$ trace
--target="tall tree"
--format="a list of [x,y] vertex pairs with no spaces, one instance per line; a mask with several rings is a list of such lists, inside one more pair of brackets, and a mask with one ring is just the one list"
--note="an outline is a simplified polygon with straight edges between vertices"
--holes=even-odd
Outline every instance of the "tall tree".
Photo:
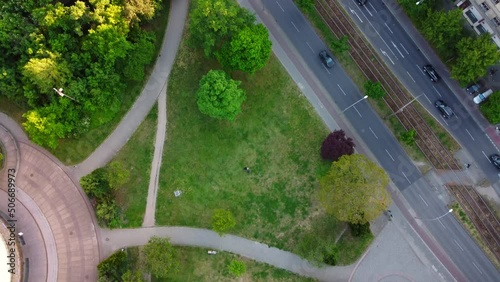
[[479,78],[486,75],[488,67],[496,63],[500,60],[500,54],[496,45],[492,42],[490,33],[486,33],[477,38],[465,37],[460,40],[457,45],[458,53],[458,57],[451,69],[451,76],[463,84],[466,84]]
[[31,58],[28,62],[23,68],[23,75],[37,86],[41,93],[47,93],[53,91],[52,87],[53,88],[65,84],[66,80],[70,75],[70,72],[67,66],[64,62],[57,62],[57,56],[51,52],[47,52],[47,57],[41,58]]
[[319,199],[328,214],[330,214],[342,221],[358,224],[362,224],[375,219],[390,205],[391,201],[390,195],[386,188],[389,182],[389,178],[385,171],[363,155],[357,154],[351,155],[344,155],[337,161],[333,163],[327,175],[320,179]]
[[226,41],[243,29],[244,27],[252,25],[255,21],[255,16],[251,14],[248,10],[242,8],[233,0],[195,0],[190,15],[190,21],[189,28],[192,44],[198,47],[202,47],[206,56],[212,56],[222,45]]
[[251,74],[265,66],[270,56],[272,43],[269,39],[268,31],[265,26],[261,24],[257,24],[244,28],[223,45],[222,49],[216,55],[221,64],[234,70],[240,70]]
[[152,237],[149,241],[147,245],[145,245],[142,251],[144,255],[146,269],[151,272],[152,275],[159,278],[166,278],[170,273],[174,273],[178,271],[179,265],[176,252],[174,248],[170,243],[169,239],[165,238],[156,237]]
[[480,104],[480,109],[483,114],[488,121],[493,124],[499,124],[500,122],[500,91],[495,91],[488,99],[488,100]]
[[326,160],[337,161],[341,156],[346,155],[351,155],[354,153],[354,149],[355,145],[353,141],[350,137],[346,137],[344,130],[335,130],[328,135],[323,142],[321,148],[321,157]]
[[237,115],[241,112],[241,106],[246,98],[245,93],[239,86],[242,82],[233,80],[222,70],[210,70],[200,81],[200,87],[197,92],[197,102],[199,110],[203,113],[218,119],[225,119],[233,121]]
[[57,147],[58,143],[58,139],[64,137],[66,132],[65,131],[64,125],[56,120],[56,115],[51,113],[47,115],[43,115],[37,110],[33,110],[28,112],[23,115],[26,119],[26,121],[23,126],[31,139],[36,143],[43,146],[46,146],[53,149]]
[[442,56],[451,57],[455,54],[455,47],[457,43],[463,35],[463,29],[464,21],[461,9],[456,9],[449,11],[438,11],[429,9],[427,16],[428,19],[422,23],[422,32],[438,51]]

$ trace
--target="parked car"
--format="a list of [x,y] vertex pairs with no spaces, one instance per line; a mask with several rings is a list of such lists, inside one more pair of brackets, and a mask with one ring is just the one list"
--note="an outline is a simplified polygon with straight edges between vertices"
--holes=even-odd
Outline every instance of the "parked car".
[[442,100],[437,100],[435,103],[436,108],[440,111],[441,115],[445,118],[448,118],[454,115],[454,113],[452,109]]
[[367,0],[357,0],[358,5],[361,6],[365,5],[367,2]]
[[439,81],[439,76],[431,64],[423,66],[423,71],[430,77],[431,81],[435,82]]
[[487,99],[493,92],[491,89],[488,89],[488,90],[476,96],[473,100],[475,104],[479,104]]
[[332,68],[334,65],[335,64],[332,58],[328,53],[326,50],[322,50],[319,54],[319,56],[324,65],[328,68]]
[[468,94],[472,95],[476,93],[477,93],[480,88],[480,85],[478,83],[474,83],[467,86],[466,90]]
[[490,160],[494,166],[495,165],[499,170],[500,168],[500,155],[496,154],[494,154],[490,156]]

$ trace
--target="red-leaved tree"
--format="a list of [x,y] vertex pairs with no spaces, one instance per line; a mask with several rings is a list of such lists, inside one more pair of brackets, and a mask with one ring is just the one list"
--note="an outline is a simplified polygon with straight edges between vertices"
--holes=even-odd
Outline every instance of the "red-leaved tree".
[[337,161],[341,156],[346,155],[350,155],[354,153],[354,149],[355,145],[352,139],[345,136],[345,132],[342,130],[335,130],[326,137],[322,144],[321,149],[321,157],[326,160]]

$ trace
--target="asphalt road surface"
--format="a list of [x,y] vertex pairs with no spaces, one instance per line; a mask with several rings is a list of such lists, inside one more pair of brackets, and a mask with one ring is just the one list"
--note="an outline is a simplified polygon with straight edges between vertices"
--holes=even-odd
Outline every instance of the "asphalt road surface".
[[[291,0],[279,0],[277,1],[262,1],[266,11],[275,21],[287,37],[292,46],[302,58],[312,72],[320,81],[338,107],[343,110],[346,118],[368,146],[404,196],[421,220],[419,224],[424,224],[467,279],[473,281],[497,281],[499,273],[493,265],[475,243],[452,216],[445,216],[437,220],[430,220],[445,214],[448,210],[445,203],[441,198],[437,196],[443,188],[431,186],[412,163],[388,129],[384,125],[365,100],[359,101],[364,97],[338,64],[331,69],[325,68],[319,59],[318,53],[326,47]],[[423,84],[429,84],[429,89],[433,89],[433,84],[426,80],[424,75],[417,73],[421,70],[414,64],[412,75],[416,78],[419,74]],[[457,121],[448,121],[452,125],[462,122],[460,112],[456,109],[459,114]],[[437,91],[444,91],[440,85],[435,84]],[[453,100],[446,99],[450,105],[454,106]],[[457,268],[453,265],[447,265],[448,268]],[[426,93],[431,100],[431,93]]]

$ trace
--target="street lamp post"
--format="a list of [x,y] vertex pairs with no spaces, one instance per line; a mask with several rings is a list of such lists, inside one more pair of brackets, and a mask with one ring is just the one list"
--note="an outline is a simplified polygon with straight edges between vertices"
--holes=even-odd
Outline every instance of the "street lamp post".
[[423,0],[416,2],[416,5],[418,5],[425,1],[426,0]]
[[351,105],[343,110],[342,113],[349,109],[350,108],[354,106],[358,103],[368,98],[368,95],[365,95],[365,96]]
[[440,220],[438,219],[442,218],[452,212],[453,212],[453,209],[449,209],[446,213],[438,217],[431,219],[424,219],[416,217],[414,218],[419,219],[423,221],[431,221]]
[[392,116],[402,112],[404,109],[416,100],[421,96],[424,94],[422,94],[414,98],[409,102],[402,107],[400,109],[393,113],[385,117],[384,119],[386,119]]
[[62,97],[67,97],[72,100],[76,102],[77,102],[74,98],[70,96],[63,93],[63,88],[58,88],[60,89],[53,88],[54,92],[55,90],[57,94]]

